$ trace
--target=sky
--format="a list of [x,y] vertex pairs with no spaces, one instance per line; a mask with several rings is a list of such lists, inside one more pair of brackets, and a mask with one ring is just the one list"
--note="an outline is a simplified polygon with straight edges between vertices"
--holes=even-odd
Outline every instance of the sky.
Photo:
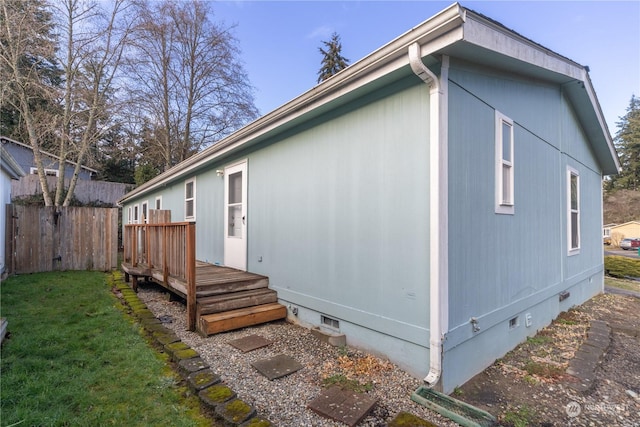
[[[352,64],[449,6],[452,2],[429,1],[215,1],[212,5],[214,22],[231,28],[241,50],[241,59],[255,92],[255,103],[261,114],[266,114],[314,87],[317,83],[317,73],[321,65],[322,56],[318,49],[335,32],[339,34],[342,44],[342,53]],[[537,43],[580,64],[589,66],[592,81],[611,134],[615,136],[620,117],[624,116],[632,95],[640,96],[640,0],[628,1],[460,1],[461,5],[485,15]]]

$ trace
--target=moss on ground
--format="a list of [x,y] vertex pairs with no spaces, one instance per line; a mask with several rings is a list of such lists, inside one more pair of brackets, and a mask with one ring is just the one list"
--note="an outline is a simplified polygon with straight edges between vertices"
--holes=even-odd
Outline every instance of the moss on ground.
[[412,414],[405,412],[400,412],[388,425],[388,427],[437,427],[436,425],[430,422],[420,418]]

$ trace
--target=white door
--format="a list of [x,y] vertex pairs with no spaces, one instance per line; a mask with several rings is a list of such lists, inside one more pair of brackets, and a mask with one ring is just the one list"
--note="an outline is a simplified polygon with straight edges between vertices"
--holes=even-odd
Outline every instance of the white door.
[[246,177],[247,163],[248,162],[244,161],[225,168],[224,172],[225,188],[225,202],[224,221],[225,225],[224,252],[224,263],[226,266],[245,271],[247,267],[247,241],[246,237],[247,221],[247,181]]

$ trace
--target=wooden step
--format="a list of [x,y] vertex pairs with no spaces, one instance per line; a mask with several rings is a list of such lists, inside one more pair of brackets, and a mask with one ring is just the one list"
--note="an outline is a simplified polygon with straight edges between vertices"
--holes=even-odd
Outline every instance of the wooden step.
[[257,289],[268,288],[269,283],[268,278],[261,276],[247,279],[246,276],[238,276],[238,278],[226,278],[225,281],[206,281],[198,279],[196,290],[196,296],[199,298],[223,294]]
[[223,294],[199,298],[197,300],[197,314],[198,316],[243,308],[277,302],[277,291],[266,288]]
[[219,313],[204,315],[198,318],[198,330],[202,335],[206,336],[218,333],[264,323],[280,319],[286,318],[287,312],[286,307],[278,303],[271,303],[257,306],[228,311]]

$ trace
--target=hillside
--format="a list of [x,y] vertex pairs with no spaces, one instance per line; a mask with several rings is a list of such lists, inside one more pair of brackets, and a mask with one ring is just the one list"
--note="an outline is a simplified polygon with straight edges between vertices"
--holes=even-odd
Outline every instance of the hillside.
[[620,224],[634,220],[640,220],[640,191],[628,190],[616,190],[616,191],[605,193],[603,203],[603,224],[609,224],[613,223]]

